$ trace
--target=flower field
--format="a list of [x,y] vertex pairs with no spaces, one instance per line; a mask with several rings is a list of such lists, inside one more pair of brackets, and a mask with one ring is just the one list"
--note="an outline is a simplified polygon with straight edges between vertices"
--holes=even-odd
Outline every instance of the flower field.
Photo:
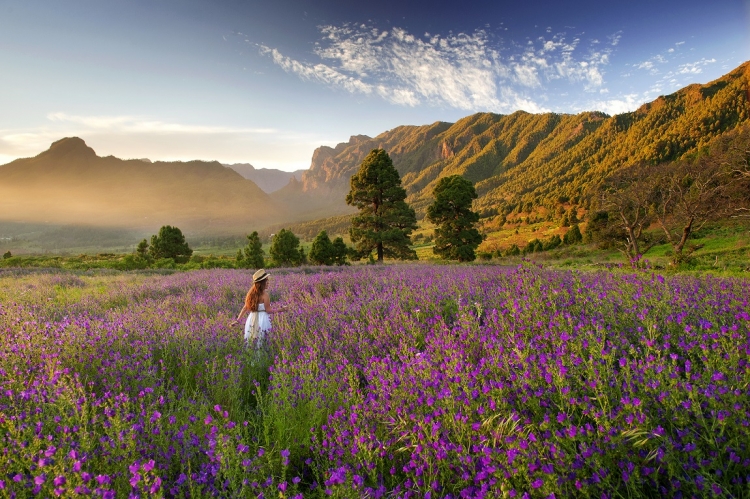
[[65,273],[0,273],[0,497],[8,497],[332,497],[493,498],[506,497],[750,497],[750,281],[619,273],[556,272],[526,265],[517,268],[402,265],[271,272],[271,302],[290,305],[290,313],[274,316],[271,342],[260,350],[245,347],[241,327],[230,325],[251,282],[252,271],[218,270],[162,275],[119,274],[90,276]]

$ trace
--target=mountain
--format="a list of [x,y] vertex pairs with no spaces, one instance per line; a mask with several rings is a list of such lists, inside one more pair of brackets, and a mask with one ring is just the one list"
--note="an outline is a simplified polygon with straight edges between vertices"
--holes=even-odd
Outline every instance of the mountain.
[[264,192],[269,193],[279,190],[288,184],[291,179],[301,180],[303,172],[307,171],[302,169],[290,172],[274,169],[267,169],[263,168],[257,169],[252,165],[247,163],[238,163],[236,164],[224,164],[224,166],[231,168],[245,178],[252,181],[261,188]]
[[101,158],[81,138],[71,137],[54,142],[48,150],[32,158],[19,159],[0,167],[0,221],[32,223],[67,224],[152,230],[168,224],[196,234],[239,234],[288,219],[290,215],[285,208],[274,201],[253,182],[217,162],[150,162],[142,160],[123,160],[110,156]]
[[[519,205],[552,209],[565,202],[586,205],[586,191],[619,168],[640,161],[654,164],[698,154],[716,141],[750,127],[750,61],[713,82],[689,86],[650,102],[633,112],[612,116],[594,111],[577,114],[532,114],[520,111],[509,115],[478,113],[453,123],[439,122],[422,126],[401,126],[372,137],[357,135],[333,148],[324,146],[314,150],[309,170],[290,173],[258,169],[246,164],[228,167],[216,162],[156,162],[100,157],[78,137],[62,139],[34,158],[20,159],[0,167],[0,223],[72,224],[153,230],[167,223],[192,233],[238,235],[283,224],[334,217],[337,225],[355,210],[344,203],[350,179],[370,150],[383,147],[391,156],[419,218],[432,201],[432,188],[441,177],[458,173],[475,183],[479,197],[474,207],[484,214],[498,213]],[[281,172],[285,185],[269,194],[245,176],[257,179],[269,192],[274,186],[264,181]]]
[[271,196],[287,205],[333,216],[347,211],[344,199],[349,187],[349,179],[357,170],[364,157],[374,148],[383,148],[388,152],[401,176],[408,195],[408,200],[421,216],[431,201],[434,184],[443,176],[459,174],[475,183],[479,198],[474,206],[484,213],[521,202],[536,206],[554,207],[563,199],[580,200],[589,186],[597,183],[619,167],[639,161],[654,163],[679,159],[694,154],[722,135],[747,123],[750,117],[750,61],[720,78],[707,84],[693,84],[667,96],[662,96],[632,112],[613,116],[594,111],[575,115],[554,113],[532,114],[520,111],[509,115],[479,113],[464,118],[455,123],[438,122],[423,126],[401,126],[372,138],[362,135],[352,136],[349,141],[332,148],[324,146],[315,150],[310,169],[304,172],[300,182],[293,182]]

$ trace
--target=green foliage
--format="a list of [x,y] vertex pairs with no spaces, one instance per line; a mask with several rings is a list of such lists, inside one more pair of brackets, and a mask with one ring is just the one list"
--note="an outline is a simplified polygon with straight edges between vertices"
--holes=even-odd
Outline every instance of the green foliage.
[[436,224],[434,253],[443,258],[461,261],[471,261],[475,259],[475,250],[482,241],[482,237],[474,225],[479,219],[479,215],[471,210],[472,201],[477,198],[477,194],[472,183],[458,175],[440,178],[433,192],[435,200],[427,209],[427,217],[430,222]]
[[8,259],[12,257],[11,251],[6,251],[3,255],[3,259]]
[[149,250],[149,245],[147,240],[143,239],[137,246],[136,250],[136,254],[143,259],[146,259],[149,255],[148,248]]
[[253,231],[250,235],[247,235],[248,242],[244,248],[238,251],[238,265],[243,268],[250,268],[259,269],[264,267],[265,256],[260,239],[257,231]]
[[369,255],[375,250],[378,262],[382,262],[384,257],[409,260],[417,259],[416,252],[409,247],[411,232],[417,228],[415,212],[405,201],[406,193],[402,186],[399,175],[386,151],[382,149],[373,149],[363,161],[357,173],[350,178],[350,190],[346,197],[346,203],[359,209],[359,214],[353,217],[351,221],[350,237],[360,255]]
[[333,262],[337,265],[341,266],[344,265],[348,265],[347,258],[351,254],[351,249],[347,247],[342,237],[336,237],[332,243],[333,249]]
[[572,115],[551,113],[533,114],[518,111],[509,115],[478,113],[461,119],[454,124],[441,123],[420,127],[399,127],[384,133],[373,139],[359,137],[332,152],[333,171],[341,172],[342,178],[356,170],[356,164],[370,147],[380,146],[388,150],[409,194],[408,202],[421,216],[432,202],[432,191],[439,178],[458,174],[475,183],[478,196],[473,208],[484,215],[494,209],[507,215],[513,211],[528,213],[530,203],[533,208],[544,207],[553,215],[558,205],[576,205],[589,210],[589,188],[625,165],[643,161],[650,165],[679,159],[695,154],[725,134],[747,123],[750,118],[748,103],[749,65],[745,64],[723,77],[706,85],[692,85],[643,106],[635,112],[612,116],[599,112],[588,112]]
[[524,254],[531,253],[540,252],[544,250],[542,242],[537,238],[536,238],[529,241],[523,251]]
[[521,254],[521,249],[515,244],[511,244],[511,246],[506,249],[503,253],[502,255],[505,256],[516,256]]
[[577,244],[583,241],[583,236],[578,225],[579,224],[574,224],[565,234],[563,240],[563,244],[570,245]]
[[192,255],[193,251],[188,245],[182,232],[179,228],[167,225],[161,227],[158,234],[152,236],[149,251],[150,256],[155,260],[168,259],[175,261],[185,261]]
[[274,266],[282,267],[299,266],[304,262],[305,256],[304,252],[300,247],[300,241],[298,237],[293,234],[290,230],[283,229],[274,235],[272,243],[269,252],[271,258]]
[[334,262],[333,245],[326,231],[324,230],[317,235],[312,244],[308,257],[311,263],[319,265],[332,265]]
[[555,235],[546,240],[543,244],[543,251],[548,251],[556,248],[562,244],[562,240],[559,235]]
[[616,230],[613,225],[609,223],[609,213],[603,209],[599,211],[593,211],[588,213],[586,228],[583,235],[583,242],[588,244],[595,243],[599,249],[610,249],[614,247],[615,241],[619,238],[619,234]]
[[310,252],[308,256],[311,263],[319,265],[347,265],[347,257],[351,250],[346,245],[341,237],[336,237],[332,243],[325,230],[317,235],[311,246]]
[[569,211],[569,223],[572,225],[578,224],[579,220],[577,214],[577,209],[574,205]]

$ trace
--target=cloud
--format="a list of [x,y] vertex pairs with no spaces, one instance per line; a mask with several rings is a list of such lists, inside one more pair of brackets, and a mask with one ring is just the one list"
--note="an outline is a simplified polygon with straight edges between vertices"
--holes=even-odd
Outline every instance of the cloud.
[[326,25],[319,28],[321,37],[314,46],[313,53],[316,60],[306,61],[296,59],[264,44],[257,45],[261,54],[268,57],[283,70],[304,80],[313,81],[354,94],[377,96],[394,104],[413,107],[425,104],[471,111],[513,112],[521,104],[526,111],[544,109],[538,102],[544,99],[550,83],[557,80],[591,89],[603,85],[603,67],[608,66],[611,47],[604,50],[582,50],[580,38],[568,40],[563,33],[512,46],[510,51],[485,30],[443,36],[426,33],[420,38],[397,26],[386,31],[364,24],[345,24],[341,26]]
[[678,67],[676,72],[679,74],[698,74],[702,73],[704,66],[715,63],[717,59],[706,59],[704,58],[699,61],[683,64]]
[[659,73],[658,65],[662,65],[668,62],[666,58],[660,54],[652,57],[647,60],[642,62],[635,65],[636,69],[647,70],[650,74],[655,75]]
[[71,115],[60,112],[47,114],[48,121],[57,122],[66,122],[81,125],[91,132],[116,130],[131,133],[150,133],[157,134],[161,133],[198,134],[225,134],[230,133],[267,134],[276,133],[275,129],[253,128],[238,128],[194,125],[188,125],[176,123],[171,123],[135,116],[85,116]]
[[615,99],[596,101],[592,103],[590,109],[602,111],[610,115],[620,114],[633,111],[646,101],[643,97],[636,94],[628,94]]

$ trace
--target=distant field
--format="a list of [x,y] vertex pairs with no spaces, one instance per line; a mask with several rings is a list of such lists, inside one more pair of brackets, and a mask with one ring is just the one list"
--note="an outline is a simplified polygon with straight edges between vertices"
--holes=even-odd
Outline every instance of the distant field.
[[[48,239],[40,235],[38,227],[27,226],[25,234],[37,234],[37,238],[19,239],[0,237],[0,255],[12,246],[14,258],[0,261],[0,267],[52,267],[78,269],[102,268],[127,269],[122,263],[125,256],[134,252],[137,242],[150,235],[112,232],[90,232],[82,228],[69,232],[61,229]],[[750,225],[741,221],[714,225],[706,228],[695,234],[688,244],[698,246],[691,260],[679,268],[671,267],[671,248],[665,243],[649,249],[644,257],[648,264],[670,271],[693,271],[743,275],[750,270]],[[487,219],[480,225],[487,237],[477,250],[478,262],[491,262],[516,265],[522,257],[500,257],[496,255],[514,244],[523,249],[531,239],[545,240],[555,235],[563,237],[568,228],[562,228],[556,223],[545,221],[528,224],[524,221],[514,221],[498,228],[493,219]],[[592,244],[577,244],[539,253],[528,254],[524,257],[554,267],[586,268],[614,264],[626,264],[623,255],[614,248],[603,250]],[[222,267],[232,267],[237,252],[246,242],[245,236],[203,236],[192,240],[187,233],[187,238],[194,251],[194,262],[184,265],[166,265],[170,267],[188,269]],[[432,251],[434,225],[422,220],[412,235],[413,246],[420,261],[433,262],[440,261]],[[347,245],[352,245],[342,217],[334,217],[329,232],[331,238],[342,236]],[[64,241],[84,240],[93,233],[94,238],[89,245],[55,250],[49,248],[62,247]],[[327,226],[323,221],[304,225],[307,234],[315,234]],[[116,238],[122,244],[102,247],[97,245],[98,237]],[[299,237],[305,252],[309,254],[312,238]],[[262,235],[263,247],[267,257],[270,246],[270,234]],[[651,229],[655,238],[661,237],[659,230]],[[304,226],[289,225],[293,230]]]

